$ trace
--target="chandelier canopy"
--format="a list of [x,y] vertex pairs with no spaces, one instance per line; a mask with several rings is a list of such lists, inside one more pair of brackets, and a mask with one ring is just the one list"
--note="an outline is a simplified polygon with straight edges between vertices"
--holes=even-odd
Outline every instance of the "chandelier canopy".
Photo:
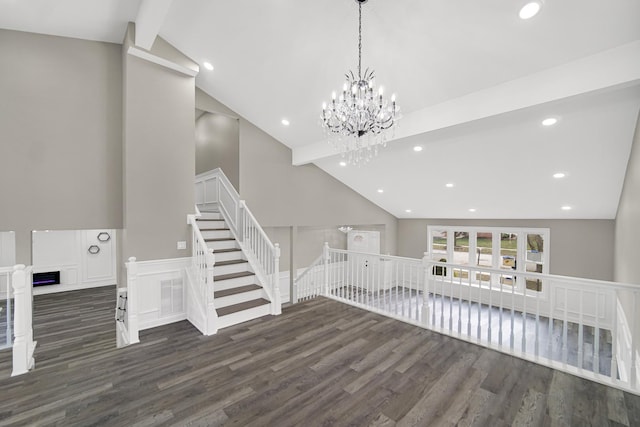
[[351,164],[358,164],[366,162],[377,155],[380,146],[386,146],[386,131],[392,128],[399,118],[399,107],[396,103],[394,94],[389,102],[383,96],[383,88],[375,89],[375,72],[367,68],[362,74],[362,4],[368,0],[354,0],[358,3],[359,11],[358,40],[358,65],[357,76],[351,71],[345,74],[346,80],[339,96],[333,91],[331,103],[323,103],[322,114],[321,118],[323,127],[330,141],[334,146]]

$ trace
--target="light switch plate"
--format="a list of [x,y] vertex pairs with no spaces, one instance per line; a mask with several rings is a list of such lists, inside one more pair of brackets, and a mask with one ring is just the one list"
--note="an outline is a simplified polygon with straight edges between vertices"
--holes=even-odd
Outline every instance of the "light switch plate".
[[178,241],[177,244],[177,248],[178,250],[182,250],[186,249],[186,241]]

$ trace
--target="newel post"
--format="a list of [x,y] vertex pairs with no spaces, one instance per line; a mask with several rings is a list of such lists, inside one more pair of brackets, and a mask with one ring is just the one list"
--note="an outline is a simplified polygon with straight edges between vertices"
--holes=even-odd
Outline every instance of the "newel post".
[[129,334],[129,344],[139,343],[139,333],[138,310],[138,285],[137,281],[138,267],[136,261],[136,257],[130,257],[126,265],[127,271],[127,327]]
[[274,246],[274,269],[272,277],[272,283],[273,297],[274,299],[272,309],[272,315],[280,315],[282,311],[282,305],[280,292],[279,285],[280,273],[279,275],[281,250],[278,242]]
[[205,254],[206,274],[206,282],[204,288],[205,295],[203,295],[206,306],[206,335],[212,335],[217,333],[218,329],[217,313],[215,309],[214,282],[214,272],[215,260],[214,249],[208,248]]
[[428,253],[425,251],[422,259],[423,273],[424,282],[423,289],[423,304],[421,316],[421,321],[424,325],[428,325],[430,312],[429,314],[429,262]]
[[25,265],[21,264],[15,266],[12,275],[12,279],[15,311],[14,312],[14,325],[13,360],[13,368],[11,376],[15,376],[25,374],[33,364],[33,359],[29,354],[28,328],[30,323],[28,317],[32,316],[32,312],[27,312],[26,278]]
[[325,242],[323,248],[323,255],[324,273],[323,277],[324,281],[324,295],[329,297],[330,293],[329,288],[330,287],[329,278],[329,267],[330,255],[329,246],[328,242]]

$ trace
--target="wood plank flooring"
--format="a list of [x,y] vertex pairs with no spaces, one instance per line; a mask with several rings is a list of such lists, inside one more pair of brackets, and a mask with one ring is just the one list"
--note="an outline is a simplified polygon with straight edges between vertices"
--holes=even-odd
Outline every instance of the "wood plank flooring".
[[39,296],[35,299],[36,370],[24,376],[0,379],[0,425],[105,426],[204,426],[227,425],[250,426],[506,426],[640,426],[640,397],[572,376],[327,299],[319,298],[286,308],[281,316],[268,316],[223,330],[215,336],[204,337],[186,321],[144,331],[140,335],[141,343],[124,349],[115,349],[114,316],[115,288],[101,288],[70,293]]

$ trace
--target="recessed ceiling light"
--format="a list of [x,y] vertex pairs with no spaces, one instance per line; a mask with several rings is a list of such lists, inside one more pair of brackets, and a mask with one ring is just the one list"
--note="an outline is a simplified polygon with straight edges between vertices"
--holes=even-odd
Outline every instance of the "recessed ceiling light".
[[405,211],[406,213],[410,213],[413,211],[410,209],[406,209]]
[[212,71],[214,68],[212,64],[208,62],[204,62],[203,64],[205,68],[206,69],[210,71]]
[[561,209],[567,211],[572,209],[572,207],[570,206],[562,206]]
[[378,193],[382,193],[385,191],[382,189],[378,189],[377,191]]
[[553,178],[560,179],[565,177],[566,175],[567,174],[560,172],[556,172],[558,173],[553,174]]
[[338,164],[343,167],[347,166],[347,163],[344,161],[342,161]]
[[421,152],[423,149],[423,147],[421,146],[414,146],[413,149],[415,152]]
[[289,126],[290,124],[289,120],[285,119],[282,119],[281,122],[284,126]]
[[476,209],[475,208],[471,208],[470,207],[469,212],[476,212]]
[[552,126],[556,124],[558,120],[559,119],[552,117],[550,117],[543,120],[542,123],[543,126]]
[[524,20],[530,19],[531,18],[538,14],[541,9],[542,5],[540,1],[530,1],[524,5],[521,9],[519,13],[519,17]]
[[454,184],[452,183],[447,183],[445,186],[448,188],[453,188],[454,186]]

